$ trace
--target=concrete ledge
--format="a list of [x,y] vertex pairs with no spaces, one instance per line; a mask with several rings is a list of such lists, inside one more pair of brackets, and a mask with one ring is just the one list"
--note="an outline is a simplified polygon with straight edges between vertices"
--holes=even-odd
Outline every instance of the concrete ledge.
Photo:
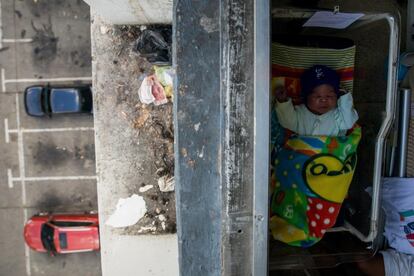
[[150,0],[119,0],[115,1],[107,0],[83,0],[90,5],[93,10],[108,22],[115,24],[171,24],[172,20],[172,0],[160,0],[156,1]]
[[[149,72],[151,66],[144,60],[139,58],[131,49],[140,29],[132,26],[115,26],[104,22],[94,14],[91,27],[92,35],[92,64],[94,96],[94,112],[96,159],[98,180],[98,200],[100,224],[102,275],[178,275],[178,250],[175,232],[175,192],[160,192],[157,182],[161,172],[172,175],[174,164],[173,142],[170,136],[163,133],[172,129],[172,102],[159,106],[147,106],[140,103],[137,92],[140,84],[139,77],[145,72]],[[105,224],[110,215],[114,213],[119,199],[129,197],[135,193],[144,199],[146,206],[146,213],[137,224],[128,227],[114,228]],[[139,189],[146,185],[152,185],[152,189],[146,190]]]

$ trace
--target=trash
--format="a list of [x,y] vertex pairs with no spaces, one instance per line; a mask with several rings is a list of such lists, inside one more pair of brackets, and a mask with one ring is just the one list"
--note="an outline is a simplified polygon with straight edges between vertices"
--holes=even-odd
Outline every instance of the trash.
[[166,96],[165,91],[163,87],[157,79],[156,75],[145,76],[142,82],[138,92],[140,100],[142,103],[147,104],[153,103],[158,106],[164,104],[168,102],[168,100]]
[[151,26],[143,30],[137,39],[135,45],[134,49],[141,57],[146,58],[149,63],[160,65],[171,65],[171,55],[172,33],[172,27],[168,25],[163,26]]
[[161,192],[169,192],[174,191],[175,187],[174,177],[167,178],[169,177],[166,175],[164,176],[159,178],[158,181],[158,185]]
[[139,188],[139,192],[143,193],[153,188],[153,185],[146,185],[144,186]]
[[173,96],[173,74],[174,76],[173,70],[171,66],[154,66],[155,74],[159,82],[160,82],[164,89],[165,93],[168,98],[172,98]]
[[108,219],[105,224],[114,227],[125,227],[130,226],[135,224],[144,216],[147,211],[145,202],[143,198],[144,197],[134,194],[128,198],[120,198],[117,203],[115,212]]

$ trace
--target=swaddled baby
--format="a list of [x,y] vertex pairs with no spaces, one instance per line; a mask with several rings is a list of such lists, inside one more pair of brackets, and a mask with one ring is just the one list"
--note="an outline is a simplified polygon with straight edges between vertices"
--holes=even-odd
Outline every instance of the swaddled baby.
[[283,127],[301,135],[312,135],[341,136],[345,135],[347,130],[351,129],[358,119],[358,115],[356,111],[353,107],[352,93],[343,93],[339,89],[340,78],[336,72],[328,67],[321,65],[315,65],[305,71],[301,77],[301,94],[305,103],[297,106],[293,106],[291,99],[287,97],[286,90],[282,87],[276,87],[276,110],[279,122]]

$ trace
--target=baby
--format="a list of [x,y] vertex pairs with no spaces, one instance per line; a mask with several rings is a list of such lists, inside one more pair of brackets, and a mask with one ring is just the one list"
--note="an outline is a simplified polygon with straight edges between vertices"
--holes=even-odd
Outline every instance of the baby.
[[291,99],[287,97],[286,90],[282,87],[276,87],[276,111],[279,122],[283,127],[301,135],[311,135],[342,136],[346,134],[347,130],[351,129],[358,119],[358,115],[356,111],[353,107],[353,101],[351,93],[341,93],[339,89],[340,78],[336,72],[328,67],[321,65],[314,65],[303,73],[301,77],[301,94],[305,103],[297,106],[293,106]]

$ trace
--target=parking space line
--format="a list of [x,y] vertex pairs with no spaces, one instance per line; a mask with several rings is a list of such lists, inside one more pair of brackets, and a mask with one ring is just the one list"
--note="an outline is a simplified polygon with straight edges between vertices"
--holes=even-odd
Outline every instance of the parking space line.
[[8,123],[8,118],[6,118],[4,119],[5,135],[5,142],[8,143],[10,142],[9,132]]
[[13,184],[12,173],[11,169],[7,169],[8,181],[8,186],[9,188],[13,188],[14,187]]
[[[5,82],[5,69],[3,68],[1,68],[1,82],[2,92],[5,92],[6,90],[6,86],[4,80]],[[1,41],[0,44],[1,46]]]
[[1,18],[2,20],[1,5],[1,0],[0,3],[0,49],[3,48],[1,41],[3,38],[3,27],[2,22]]
[[11,176],[11,181],[22,181],[29,182],[48,181],[55,181],[60,180],[58,181],[71,180],[97,180],[97,176],[55,176],[35,177],[15,177]]
[[70,127],[66,128],[47,128],[31,129],[27,129],[23,128],[19,130],[17,129],[7,129],[8,133],[16,133],[20,132],[25,133],[34,133],[53,132],[61,132],[80,131],[94,131],[94,127]]
[[93,77],[71,77],[51,78],[32,78],[12,79],[6,79],[5,76],[5,69],[1,67],[1,72],[2,92],[5,93],[6,91],[6,85],[10,83],[35,83],[56,82],[65,82],[84,81],[91,81]]
[[63,132],[82,131],[94,131],[94,127],[78,127],[58,128],[49,128],[29,129],[22,128],[20,129],[9,129],[8,121],[8,117],[4,119],[5,135],[5,142],[8,143],[10,142],[10,133],[16,134],[17,133],[35,133],[56,132]]
[[25,39],[1,39],[2,43],[29,43],[33,42],[33,39],[31,38],[27,38]]
[[[24,225],[28,218],[26,207],[27,200],[26,197],[26,186],[24,177],[25,175],[24,151],[23,138],[23,133],[18,131],[18,152],[19,168],[19,172],[21,177],[20,182],[21,184],[22,202]],[[30,252],[28,247],[25,242],[25,256],[26,270],[26,274],[29,276],[31,275],[30,256]],[[16,119],[17,129],[20,129],[21,125],[20,118],[19,95],[20,94],[16,93],[15,102],[16,100]],[[10,169],[10,174],[12,181],[13,179]]]
[[[25,242],[25,258],[26,272],[27,276],[30,276],[31,274],[30,257],[30,251],[28,246]],[[28,218],[28,213],[26,208],[23,209],[24,215],[24,222],[25,224]]]

